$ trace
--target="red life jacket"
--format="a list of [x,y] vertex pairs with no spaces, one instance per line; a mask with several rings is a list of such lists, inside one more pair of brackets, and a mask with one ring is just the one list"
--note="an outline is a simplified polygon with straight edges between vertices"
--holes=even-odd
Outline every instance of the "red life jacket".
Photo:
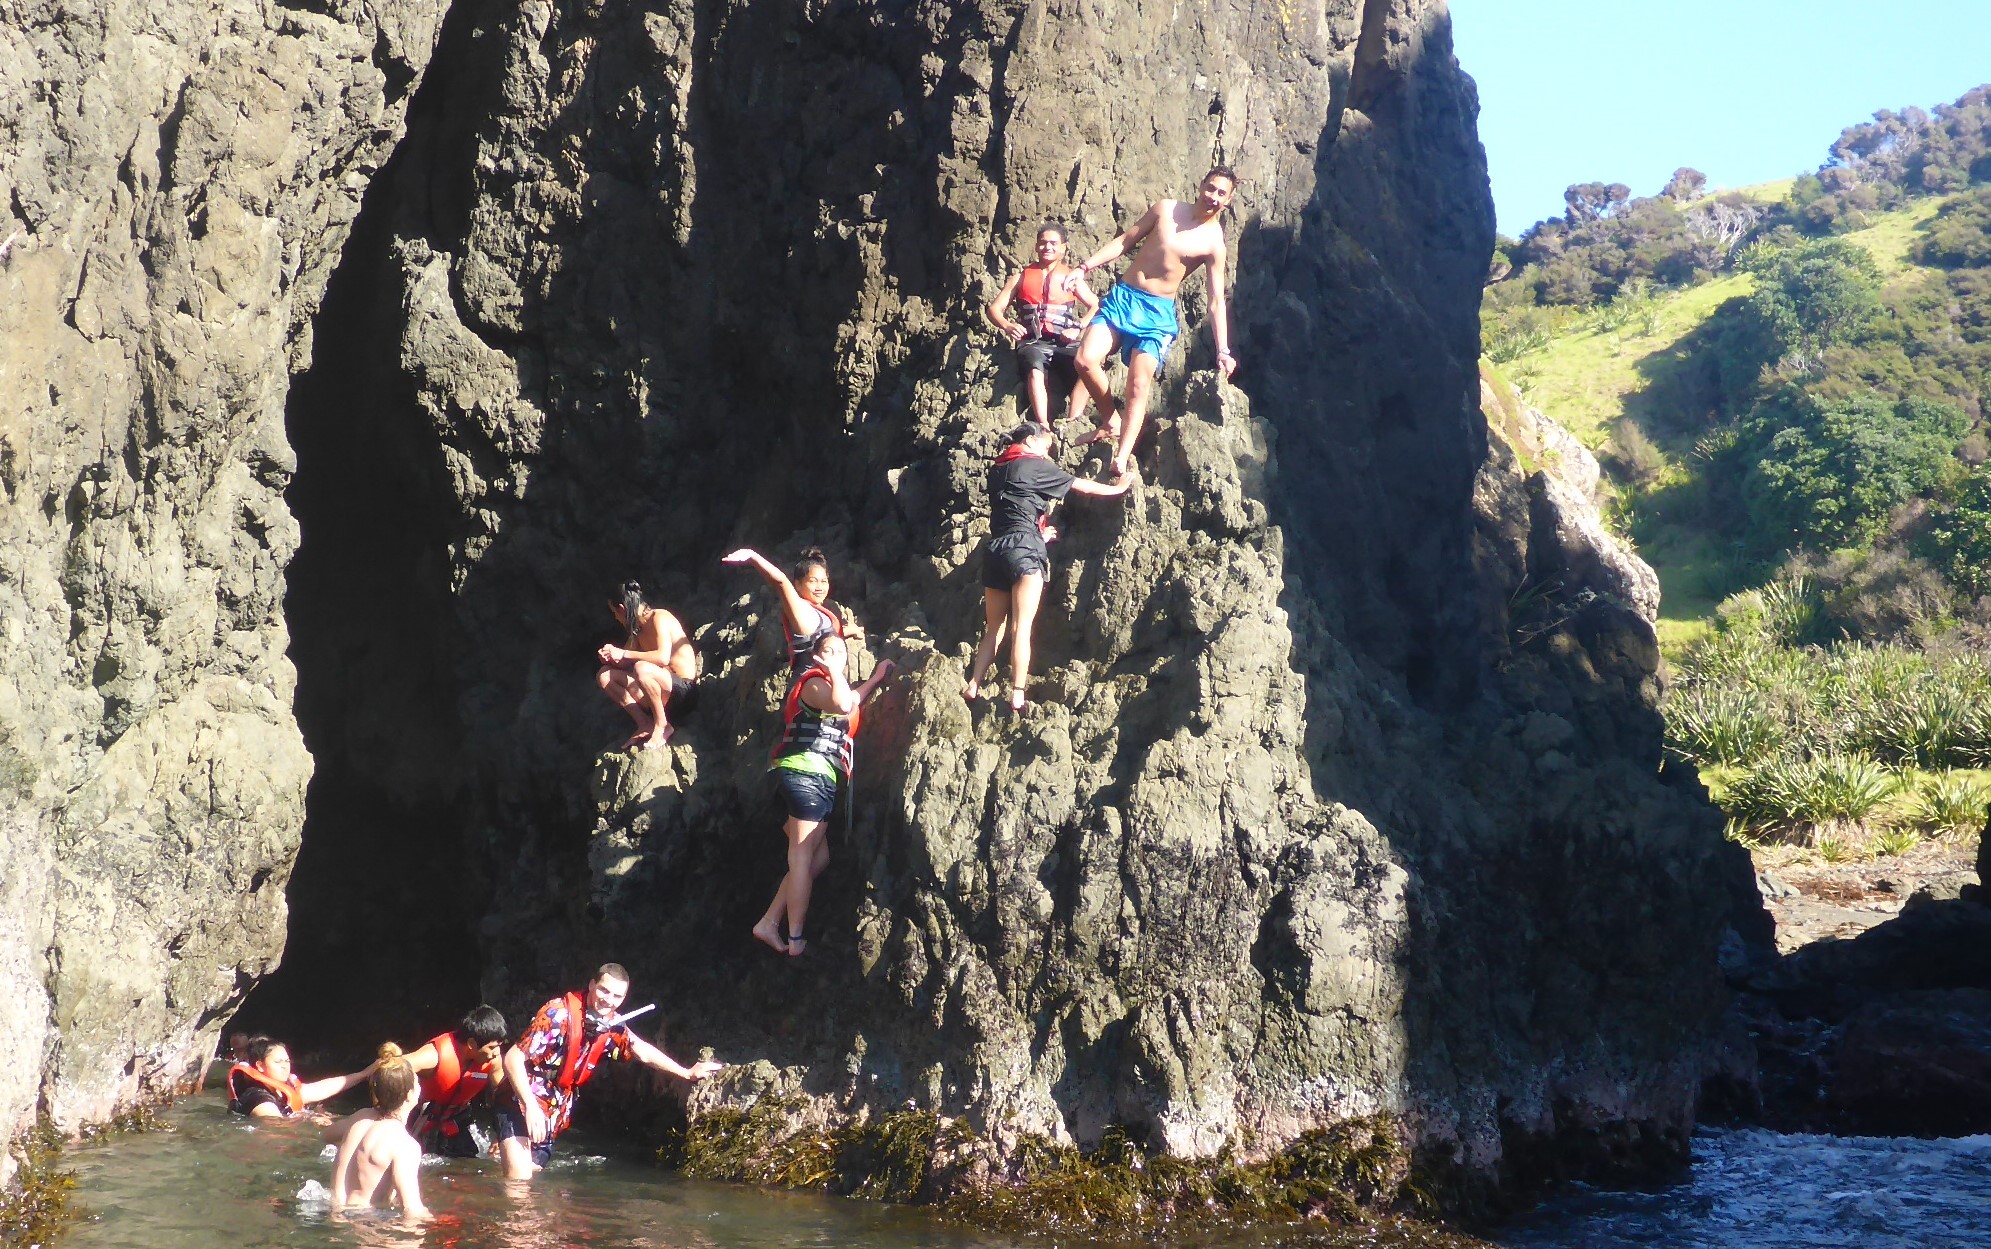
[[812,664],[793,676],[784,704],[784,731],[774,751],[775,760],[791,754],[808,753],[822,756],[834,764],[847,776],[851,768],[855,737],[861,717],[861,708],[847,716],[835,715],[809,706],[802,698],[802,689],[809,679],[819,676],[825,680],[831,680],[830,670],[820,664]]
[[562,1090],[572,1092],[588,1081],[602,1060],[608,1046],[617,1029],[605,1028],[590,1042],[584,1042],[584,1004],[578,995],[570,992],[563,997],[566,1009],[565,1037],[566,1045],[562,1065],[554,1083]]
[[431,1117],[446,1116],[467,1105],[488,1088],[497,1075],[499,1064],[496,1060],[467,1070],[454,1033],[444,1033],[427,1042],[436,1050],[438,1061],[436,1067],[420,1075],[421,1100],[429,1104],[428,1111]]
[[1079,329],[1072,311],[1075,294],[1063,288],[1063,282],[1051,280],[1051,268],[1040,264],[1030,264],[1023,269],[1017,290],[1017,298],[1020,305],[1020,319],[1032,337],[1051,337],[1068,338]]
[[228,1070],[227,1085],[231,1102],[241,1104],[244,1088],[238,1084],[238,1078],[245,1078],[279,1095],[283,1102],[285,1116],[293,1115],[305,1109],[300,1083],[294,1074],[285,1082],[280,1082],[251,1064],[238,1062]]

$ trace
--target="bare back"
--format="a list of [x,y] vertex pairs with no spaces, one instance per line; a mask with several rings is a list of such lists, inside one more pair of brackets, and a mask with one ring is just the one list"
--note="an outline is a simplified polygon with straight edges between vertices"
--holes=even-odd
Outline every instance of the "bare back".
[[420,1147],[398,1118],[384,1117],[355,1122],[340,1146],[335,1167],[335,1194],[345,1209],[398,1205],[411,1216],[424,1211],[416,1178],[419,1169]]
[[661,608],[652,608],[644,617],[637,631],[636,644],[628,649],[637,651],[658,653],[668,656],[667,665],[674,674],[687,681],[695,681],[697,677],[697,662],[696,653],[687,634],[674,614]]
[[1150,295],[1174,299],[1188,274],[1225,254],[1225,244],[1220,215],[1200,220],[1196,205],[1176,200],[1163,200],[1154,205],[1147,216],[1153,220],[1124,279]]

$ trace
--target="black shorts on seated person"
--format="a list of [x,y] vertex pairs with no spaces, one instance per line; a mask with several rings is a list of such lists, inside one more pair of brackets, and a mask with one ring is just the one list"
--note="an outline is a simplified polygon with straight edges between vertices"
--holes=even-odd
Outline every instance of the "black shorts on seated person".
[[1042,337],[1027,339],[1017,344],[1016,351],[1019,374],[1025,377],[1034,372],[1055,372],[1073,382],[1077,379],[1075,360],[1078,349],[1077,341],[1068,342],[1054,338]]

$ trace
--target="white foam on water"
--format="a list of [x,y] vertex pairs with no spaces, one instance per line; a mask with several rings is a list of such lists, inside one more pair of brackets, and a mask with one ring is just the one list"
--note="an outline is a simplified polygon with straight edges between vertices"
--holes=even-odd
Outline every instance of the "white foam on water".
[[330,1191],[317,1180],[306,1180],[295,1195],[295,1199],[302,1207],[329,1207],[332,1197]]
[[1509,1227],[1498,1239],[1519,1249],[1807,1249],[1973,1249],[1991,1245],[1991,1136],[1933,1140],[1785,1135],[1760,1129],[1697,1132],[1691,1174],[1684,1182],[1661,1190],[1625,1192],[1576,1187]]

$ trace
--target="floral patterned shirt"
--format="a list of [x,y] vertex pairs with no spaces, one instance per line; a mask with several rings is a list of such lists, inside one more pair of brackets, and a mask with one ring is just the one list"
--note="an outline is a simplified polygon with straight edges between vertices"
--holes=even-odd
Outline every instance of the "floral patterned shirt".
[[[567,1000],[563,997],[551,1000],[539,1009],[518,1045],[525,1060],[529,1088],[547,1116],[550,1136],[565,1131],[571,1117],[576,1091],[559,1088],[558,1078],[566,1059]],[[602,1055],[602,1062],[625,1061],[634,1057],[626,1025],[616,1025]],[[592,1043],[601,1030],[591,1017],[584,1017],[583,1048]]]

